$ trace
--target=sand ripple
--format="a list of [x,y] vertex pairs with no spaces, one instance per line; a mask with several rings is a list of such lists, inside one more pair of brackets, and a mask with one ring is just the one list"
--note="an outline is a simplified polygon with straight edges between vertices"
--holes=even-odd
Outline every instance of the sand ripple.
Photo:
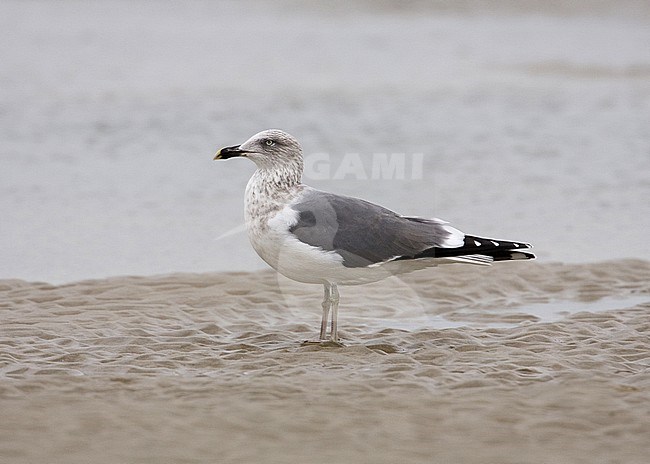
[[477,269],[460,266],[429,270],[367,286],[343,288],[340,321],[344,347],[302,344],[317,335],[321,288],[289,282],[270,272],[123,277],[57,286],[13,280],[0,281],[0,438],[0,462],[364,462],[454,462],[475,463],[540,462],[645,462],[650,430],[650,262],[623,260],[584,265],[530,264]]

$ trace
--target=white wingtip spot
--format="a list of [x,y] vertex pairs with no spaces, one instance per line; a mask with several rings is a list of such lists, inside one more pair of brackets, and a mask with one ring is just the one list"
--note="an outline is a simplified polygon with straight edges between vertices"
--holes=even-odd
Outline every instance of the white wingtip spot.
[[481,242],[480,242],[476,240],[474,240],[474,242],[475,246],[479,247],[481,246]]
[[496,246],[498,246],[496,247],[500,246],[499,242],[492,240],[491,239],[491,243]]

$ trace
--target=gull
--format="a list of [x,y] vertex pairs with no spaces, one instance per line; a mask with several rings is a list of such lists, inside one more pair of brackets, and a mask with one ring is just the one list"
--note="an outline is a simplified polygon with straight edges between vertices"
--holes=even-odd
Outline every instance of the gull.
[[[355,285],[379,281],[385,278],[443,264],[456,263],[487,265],[497,261],[526,260],[535,258],[529,243],[479,237],[465,234],[442,220],[405,216],[364,200],[316,190],[302,183],[303,155],[301,146],[294,137],[281,130],[271,129],[257,133],[242,144],[222,148],[215,154],[215,160],[243,157],[253,161],[257,168],[245,188],[245,225],[251,245],[260,257],[275,270],[288,278],[299,282],[324,285],[324,293],[319,341],[339,344],[338,327],[339,285]],[[331,311],[330,335],[327,339],[328,318]]]

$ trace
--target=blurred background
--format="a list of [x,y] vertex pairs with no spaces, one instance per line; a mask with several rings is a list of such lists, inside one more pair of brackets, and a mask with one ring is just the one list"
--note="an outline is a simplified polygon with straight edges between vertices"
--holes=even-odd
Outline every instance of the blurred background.
[[545,1],[542,9],[534,1],[337,1],[333,2],[263,1],[4,1],[0,3],[0,277],[61,282],[114,275],[262,269],[267,266],[254,254],[242,229],[244,188],[255,166],[246,160],[211,161],[217,148],[242,142],[254,133],[267,128],[282,128],[300,139],[306,155],[327,153],[333,172],[348,154],[358,154],[369,169],[374,154],[406,153],[423,155],[423,176],[388,179],[347,177],[304,180],[314,187],[371,200],[405,214],[445,218],[464,231],[492,237],[531,241],[541,261],[590,262],[633,257],[650,258],[650,5],[647,1]]

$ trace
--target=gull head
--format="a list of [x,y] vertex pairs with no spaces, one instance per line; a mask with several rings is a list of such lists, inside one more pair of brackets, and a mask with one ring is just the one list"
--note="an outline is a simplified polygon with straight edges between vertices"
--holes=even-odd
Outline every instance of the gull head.
[[240,145],[231,146],[220,149],[216,154],[214,160],[227,159],[237,157],[245,157],[250,159],[260,168],[285,168],[291,166],[297,166],[302,172],[303,159],[301,146],[295,138],[289,134],[283,131],[275,129],[271,129],[257,133]]

